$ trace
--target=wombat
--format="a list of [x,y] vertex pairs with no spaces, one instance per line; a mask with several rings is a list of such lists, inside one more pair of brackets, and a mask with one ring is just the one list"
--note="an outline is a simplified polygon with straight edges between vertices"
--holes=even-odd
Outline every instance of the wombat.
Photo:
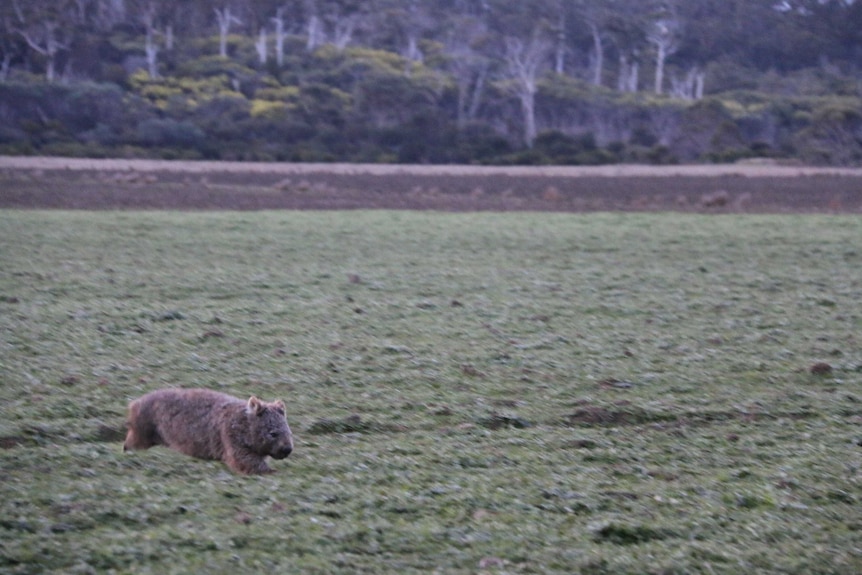
[[128,430],[123,447],[124,451],[146,449],[158,445],[163,445],[193,457],[222,461],[235,472],[243,474],[260,474],[273,472],[266,462],[267,455],[279,460],[288,457],[293,449],[292,433],[285,416],[285,407],[283,401],[263,402],[253,396],[246,402],[229,395],[205,389],[162,389],[147,394],[129,403],[127,425]]

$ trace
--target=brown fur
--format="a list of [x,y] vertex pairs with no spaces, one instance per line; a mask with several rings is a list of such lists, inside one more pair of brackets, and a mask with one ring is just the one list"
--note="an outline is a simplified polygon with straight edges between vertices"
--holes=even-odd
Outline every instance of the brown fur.
[[197,458],[222,461],[235,472],[243,474],[257,474],[273,472],[266,462],[267,455],[280,460],[286,458],[293,449],[292,433],[286,419],[283,401],[263,402],[253,396],[246,402],[229,395],[205,389],[162,389],[150,393],[130,403],[128,408],[127,435],[124,444],[124,451],[143,449],[161,445]]

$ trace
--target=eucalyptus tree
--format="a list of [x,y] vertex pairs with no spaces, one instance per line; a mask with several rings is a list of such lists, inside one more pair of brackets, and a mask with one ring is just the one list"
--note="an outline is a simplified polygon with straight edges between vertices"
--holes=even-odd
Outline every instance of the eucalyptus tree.
[[788,36],[795,39],[791,52],[792,58],[804,65],[816,66],[826,61],[836,61],[855,62],[857,68],[862,54],[862,0],[787,0],[781,3],[782,36]]
[[237,24],[241,25],[243,23],[238,16],[238,9],[229,2],[224,2],[221,6],[217,6],[213,8],[217,21],[219,33],[219,55],[222,57],[227,57],[227,38],[233,25]]
[[8,77],[12,62],[24,52],[24,41],[17,31],[17,18],[12,3],[7,3],[0,6],[0,82],[5,82]]
[[340,51],[353,42],[355,35],[368,26],[371,19],[369,14],[371,6],[368,1],[356,0],[304,0],[304,10],[306,18],[307,50],[311,51],[324,44],[330,44]]
[[601,85],[603,81],[606,51],[606,43],[610,37],[611,27],[621,12],[620,3],[614,0],[580,0],[575,5],[579,17],[588,29],[592,45],[591,52],[591,67],[590,82],[594,85]]
[[489,31],[486,21],[481,15],[465,14],[453,19],[448,32],[443,39],[444,52],[447,57],[446,69],[452,76],[457,87],[457,124],[460,129],[477,118],[493,61]]
[[605,32],[617,55],[617,78],[616,87],[618,91],[633,93],[638,91],[639,86],[641,59],[647,46],[645,21],[642,12],[642,5],[617,2],[617,10],[610,13],[605,23]]
[[160,43],[169,47],[172,40],[171,26],[169,17],[171,2],[164,0],[128,0],[126,8],[134,24],[142,26],[144,31],[144,49],[148,73],[151,78],[158,78],[158,54],[160,50],[160,44],[158,38],[162,37],[164,41]]
[[55,80],[57,73],[57,58],[61,51],[68,51],[74,24],[80,13],[75,2],[68,0],[11,0],[14,31],[24,39],[28,47],[45,59],[45,77],[50,83]]
[[288,29],[286,23],[291,15],[289,15],[289,7],[281,2],[276,8],[274,13],[270,19],[274,26],[275,32],[275,50],[276,62],[279,67],[284,66],[285,44]]
[[546,68],[551,47],[551,42],[536,30],[527,41],[514,37],[507,37],[505,43],[505,59],[506,69],[511,80],[510,87],[519,100],[523,116],[524,128],[524,141],[527,147],[532,147],[537,134],[535,107],[535,99],[538,88],[538,78],[542,71]]
[[655,51],[655,77],[654,90],[656,94],[661,94],[663,90],[665,67],[667,58],[676,52],[679,46],[682,28],[682,23],[673,10],[667,8],[662,10],[650,24],[647,33],[647,39]]
[[[254,44],[259,63],[263,65],[267,63],[271,51],[275,54],[277,66],[281,67],[284,62],[284,46],[291,22],[295,23],[299,21],[299,15],[294,4],[284,0],[245,0],[241,6],[245,29],[256,38]],[[272,47],[269,37],[270,30],[274,36],[274,44]]]

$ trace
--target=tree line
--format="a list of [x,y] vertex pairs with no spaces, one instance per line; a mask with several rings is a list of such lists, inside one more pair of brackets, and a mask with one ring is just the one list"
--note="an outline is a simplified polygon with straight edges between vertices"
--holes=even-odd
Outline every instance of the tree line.
[[862,2],[850,0],[168,0],[4,0],[0,10],[0,153],[313,161],[525,163],[569,163],[728,161],[764,157],[834,164],[862,163]]

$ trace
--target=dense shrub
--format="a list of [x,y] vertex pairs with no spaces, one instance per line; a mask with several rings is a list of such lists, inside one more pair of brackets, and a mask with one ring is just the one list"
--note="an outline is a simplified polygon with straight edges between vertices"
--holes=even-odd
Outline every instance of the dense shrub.
[[801,157],[808,162],[826,164],[850,165],[862,162],[862,108],[851,102],[836,100],[827,103],[813,113],[809,125],[798,134],[797,141],[797,148]]
[[202,143],[205,137],[204,132],[192,123],[185,121],[177,121],[170,119],[148,119],[140,123],[137,128],[137,138],[140,143],[147,146],[190,148],[194,149]]

